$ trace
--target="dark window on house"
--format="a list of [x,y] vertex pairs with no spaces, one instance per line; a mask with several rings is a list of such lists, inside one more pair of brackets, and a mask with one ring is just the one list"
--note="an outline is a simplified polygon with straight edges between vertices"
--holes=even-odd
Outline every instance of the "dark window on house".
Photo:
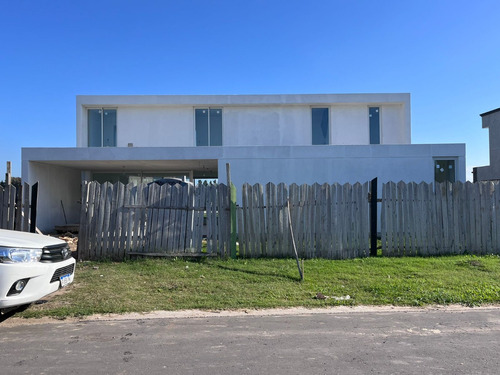
[[117,109],[112,109],[101,108],[99,109],[88,109],[88,147],[116,147],[116,129]]
[[369,122],[370,140],[370,144],[380,144],[380,108],[378,107],[369,107]]
[[435,170],[435,182],[441,183],[446,182],[454,183],[456,179],[455,166],[455,160],[435,160],[434,163],[435,167],[434,172]]
[[312,145],[322,145],[329,144],[329,108],[312,108]]
[[222,146],[222,108],[205,108],[203,109],[195,109],[195,121],[196,143],[197,146]]

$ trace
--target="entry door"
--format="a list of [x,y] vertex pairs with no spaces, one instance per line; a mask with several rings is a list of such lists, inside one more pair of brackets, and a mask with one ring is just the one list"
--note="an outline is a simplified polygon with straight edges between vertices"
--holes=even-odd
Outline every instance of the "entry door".
[[455,166],[455,160],[435,160],[435,182],[440,182],[438,183],[447,182],[454,183],[456,179]]

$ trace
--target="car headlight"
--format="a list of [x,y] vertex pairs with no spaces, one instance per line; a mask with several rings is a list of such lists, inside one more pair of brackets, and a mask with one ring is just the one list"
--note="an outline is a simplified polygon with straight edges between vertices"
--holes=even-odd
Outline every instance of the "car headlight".
[[26,249],[20,248],[0,247],[0,263],[17,263],[36,262],[40,261],[42,253],[42,249]]

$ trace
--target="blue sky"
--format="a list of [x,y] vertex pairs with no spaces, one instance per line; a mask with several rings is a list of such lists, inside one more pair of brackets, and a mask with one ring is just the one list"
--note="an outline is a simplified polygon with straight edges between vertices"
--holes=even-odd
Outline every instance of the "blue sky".
[[379,1],[333,0],[327,1],[217,0],[191,1],[27,0],[0,0],[0,181],[4,177],[7,159],[13,162],[13,176],[21,176],[21,147],[75,147],[75,95],[83,94],[252,94],[410,92],[412,100],[412,143],[467,143],[467,178],[472,167],[489,164],[488,131],[482,128],[479,114],[500,107],[500,4],[499,0],[463,1],[459,0]]

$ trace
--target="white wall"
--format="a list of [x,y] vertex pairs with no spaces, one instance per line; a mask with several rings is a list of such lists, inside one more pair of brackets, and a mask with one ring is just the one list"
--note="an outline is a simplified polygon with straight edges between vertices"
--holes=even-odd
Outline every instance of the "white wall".
[[155,107],[138,108],[124,107],[117,110],[117,147],[127,147],[128,143],[133,143],[133,147],[163,147],[194,146],[195,133],[194,132],[194,112],[192,108],[180,107],[159,108]]
[[399,126],[404,120],[404,113],[402,105],[387,105],[385,106],[381,106],[380,114],[381,130],[381,144],[411,144],[411,128],[409,123],[408,126]]
[[311,111],[309,107],[299,106],[271,106],[267,107],[223,107],[223,144],[229,146],[268,146],[275,145],[279,146],[288,145],[310,145],[312,141],[311,120]]
[[[368,105],[337,105],[332,107],[331,114],[331,140],[332,144],[340,145],[369,144],[369,128]],[[402,123],[398,124],[401,126]]]
[[81,171],[104,167],[111,172],[114,165],[118,172],[128,163],[141,166],[141,170],[147,171],[147,167],[162,165],[168,162],[171,166],[188,160],[195,161],[218,160],[218,173],[219,181],[226,183],[226,163],[230,163],[233,183],[240,189],[243,183],[309,183],[346,183],[365,182],[377,177],[380,184],[387,181],[426,182],[434,182],[434,159],[446,159],[453,158],[456,162],[456,180],[465,182],[465,144],[433,144],[431,145],[370,145],[348,146],[267,146],[147,148],[125,147],[90,149],[86,148],[43,148],[23,149],[23,180],[32,183],[40,181],[39,212],[39,227],[49,232],[55,225],[64,224],[64,218],[60,203],[62,199],[69,222],[78,222],[80,206],[77,202],[80,198]]
[[442,158],[446,159],[451,158],[456,160],[456,181],[465,181],[465,144],[444,144],[440,145],[403,145],[383,146],[379,145],[359,146],[324,146],[323,150],[317,147],[284,148],[262,148],[251,158],[244,152],[227,154],[219,160],[219,181],[226,182],[225,164],[230,162],[232,181],[239,189],[243,183],[260,183],[264,184],[268,182],[278,183],[283,182],[288,184],[339,183],[348,183],[365,182],[377,177],[379,184],[390,181],[421,182],[434,183],[434,160]]
[[369,129],[368,106],[377,106],[381,107],[381,142],[387,144],[407,144],[411,143],[410,108],[409,94],[321,94],[317,95],[260,95],[182,96],[77,96],[77,147],[87,147],[87,109],[100,107],[117,108],[117,146],[126,147],[129,142],[136,147],[154,147],[195,146],[194,108],[203,107],[223,107],[223,146],[270,146],[311,145],[312,134],[311,125],[311,107],[330,107],[330,145],[352,145],[369,144]]
[[[37,212],[37,227],[44,233],[50,233],[54,231],[55,225],[60,225],[69,224],[79,223],[81,192],[81,172],[77,169],[69,168],[33,162],[27,163],[23,163],[23,181],[27,182],[31,185],[39,181]],[[25,181],[25,168],[29,169],[29,178]]]

